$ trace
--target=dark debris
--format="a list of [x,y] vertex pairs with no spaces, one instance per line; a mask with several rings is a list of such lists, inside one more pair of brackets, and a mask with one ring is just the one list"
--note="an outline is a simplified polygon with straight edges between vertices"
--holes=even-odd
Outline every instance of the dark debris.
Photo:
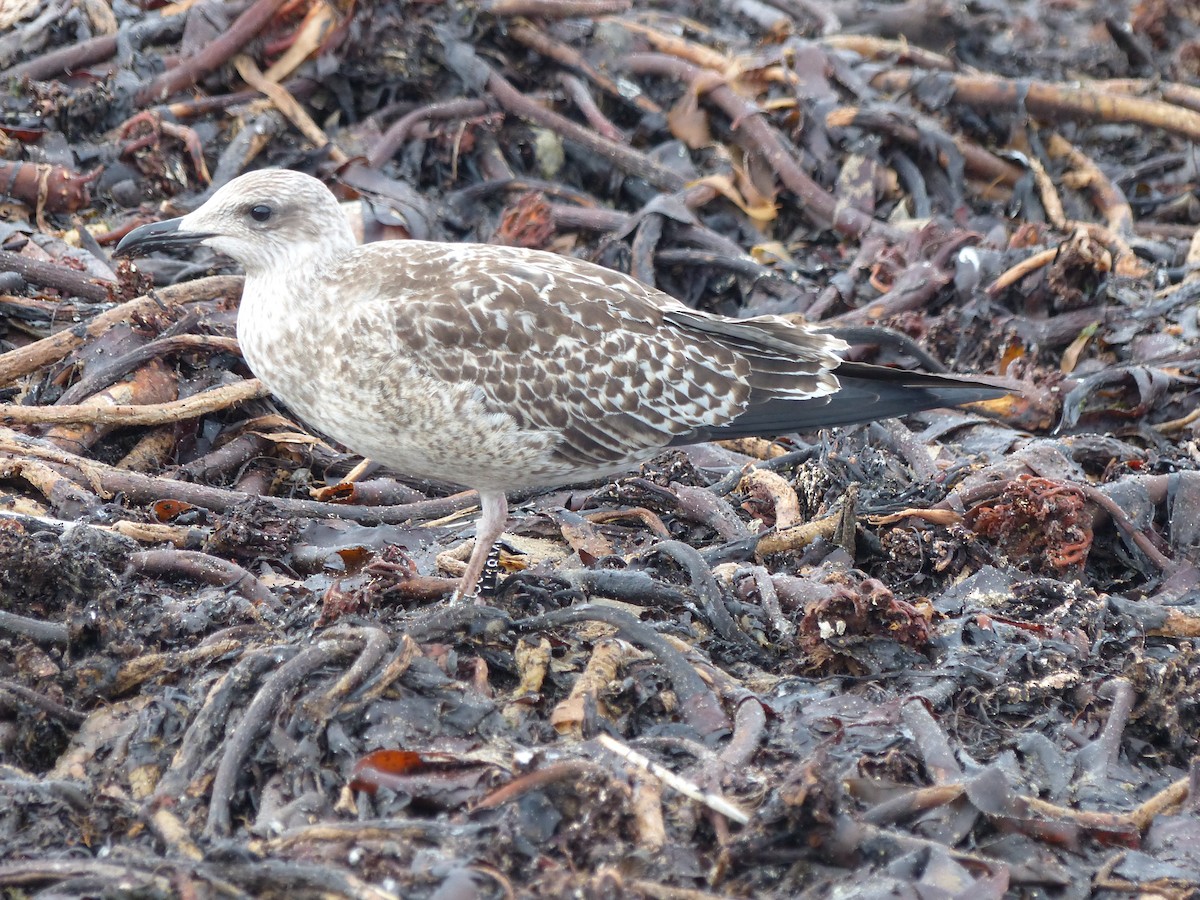
[[[1197,448],[1196,122],[1200,19],[1190,3],[821,3],[781,0],[641,6],[620,0],[496,0],[483,4],[257,0],[244,4],[0,3],[0,10],[0,702],[0,891],[22,896],[649,897],[1194,897],[1200,888],[1200,452]],[[798,314],[847,338],[862,361],[1003,376],[1021,390],[1003,401],[833,432],[681,448],[614,482],[518,497],[481,605],[446,605],[473,532],[473,496],[376,467],[349,484],[351,460],[252,389],[232,338],[239,283],[216,257],[113,262],[107,249],[136,225],[187,210],[242,170],[265,165],[303,168],[332,184],[363,239],[430,238],[539,246],[620,267],[698,307],[728,314]]]

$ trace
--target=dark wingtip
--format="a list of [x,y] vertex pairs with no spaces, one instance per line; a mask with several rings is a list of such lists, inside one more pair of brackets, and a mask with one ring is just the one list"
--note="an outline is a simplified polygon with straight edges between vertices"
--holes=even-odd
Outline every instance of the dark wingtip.
[[835,372],[841,384],[840,389],[826,396],[804,400],[771,399],[752,406],[741,415],[725,425],[690,432],[672,441],[673,445],[754,435],[771,436],[828,427],[838,427],[871,422],[936,408],[949,407],[996,399],[1020,391],[1013,386],[950,375],[935,375],[856,363],[843,363]]
[[[912,388],[945,389],[952,391],[963,391],[973,389],[993,392],[992,397],[1021,392],[1020,385],[1011,379],[984,376],[930,373],[852,362],[844,362],[834,371],[839,380],[856,379]],[[958,402],[973,402],[966,400]]]

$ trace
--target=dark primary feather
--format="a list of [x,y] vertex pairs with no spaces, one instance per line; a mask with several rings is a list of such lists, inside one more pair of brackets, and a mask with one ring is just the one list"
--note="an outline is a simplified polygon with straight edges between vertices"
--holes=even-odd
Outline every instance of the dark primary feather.
[[828,396],[800,401],[771,399],[750,406],[742,415],[721,427],[700,429],[674,441],[675,445],[707,440],[721,440],[753,436],[771,437],[792,432],[865,423],[925,410],[993,399],[1010,394],[1010,390],[963,378],[928,374],[857,363],[846,362],[834,370],[842,389]]

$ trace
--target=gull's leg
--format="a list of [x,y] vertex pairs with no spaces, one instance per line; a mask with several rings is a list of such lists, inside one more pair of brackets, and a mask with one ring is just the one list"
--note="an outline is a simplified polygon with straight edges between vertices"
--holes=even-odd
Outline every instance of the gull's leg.
[[492,547],[503,532],[507,519],[508,511],[505,493],[498,491],[479,491],[481,507],[481,518],[477,528],[474,548],[458,587],[450,599],[452,603],[470,596],[476,590],[490,551]]

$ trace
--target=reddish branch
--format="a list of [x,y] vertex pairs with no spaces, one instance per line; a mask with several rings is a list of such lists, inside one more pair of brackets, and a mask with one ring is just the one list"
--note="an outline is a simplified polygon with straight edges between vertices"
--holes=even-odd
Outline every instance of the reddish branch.
[[135,96],[135,104],[142,106],[164,101],[171,96],[194,85],[197,81],[226,63],[243,47],[257,36],[288,0],[258,0],[233,22],[229,29],[193,56],[184,58],[178,66],[163,73],[144,85]]
[[581,17],[589,18],[624,12],[631,8],[631,0],[492,0],[485,8],[487,12],[497,16],[523,16],[547,19],[557,19]]
[[485,115],[489,110],[489,105],[486,100],[465,98],[422,106],[403,116],[390,126],[384,134],[371,149],[367,158],[368,165],[373,168],[378,168],[391,159],[405,143],[416,124],[429,119],[464,119]]
[[883,91],[910,92],[928,78],[934,78],[950,87],[955,101],[979,108],[992,109],[1026,110],[1035,115],[1057,118],[1065,117],[1090,122],[1121,122],[1162,129],[1193,141],[1200,140],[1200,112],[1144,97],[1132,97],[1076,86],[1025,79],[1016,80],[985,74],[963,75],[942,73],[932,76],[920,71],[905,69],[886,69],[871,80],[871,86]]
[[7,83],[13,80],[28,79],[36,81],[52,79],[60,75],[65,75],[109,58],[117,51],[117,35],[99,36],[65,46],[11,67],[0,74],[0,79]]
[[527,122],[546,128],[604,158],[618,168],[660,189],[674,192],[679,190],[686,184],[683,176],[656,162],[646,155],[623,144],[610,140],[558,113],[545,108],[519,91],[499,73],[487,66],[487,89],[505,109]]
[[63,166],[40,163],[18,162],[0,162],[0,194],[6,195],[36,209],[38,216],[45,212],[56,213],[77,211],[91,204],[90,188],[92,183],[99,177],[103,170],[100,166],[87,173],[81,174]]
[[160,549],[136,552],[130,556],[129,571],[150,575],[176,575],[195,578],[206,583],[221,587],[232,588],[254,604],[274,608],[278,606],[277,601],[263,583],[241,565],[200,552],[172,549]]
[[65,266],[31,259],[9,251],[0,250],[0,271],[9,271],[18,273],[27,281],[46,287],[62,291],[71,296],[77,296],[93,302],[102,302],[110,299],[110,293],[117,288],[116,282],[104,282],[85,273]]
[[730,118],[733,131],[744,136],[748,147],[761,155],[771,170],[776,172],[783,184],[799,198],[808,217],[822,226],[830,226],[847,237],[858,237],[871,230],[893,230],[862,212],[847,205],[839,205],[835,197],[819,185],[802,169],[783,138],[767,121],[762,112],[754,103],[739,95],[718,75],[677,58],[660,53],[634,53],[624,59],[625,66],[635,74],[673,78],[688,83],[697,94],[708,98]]

